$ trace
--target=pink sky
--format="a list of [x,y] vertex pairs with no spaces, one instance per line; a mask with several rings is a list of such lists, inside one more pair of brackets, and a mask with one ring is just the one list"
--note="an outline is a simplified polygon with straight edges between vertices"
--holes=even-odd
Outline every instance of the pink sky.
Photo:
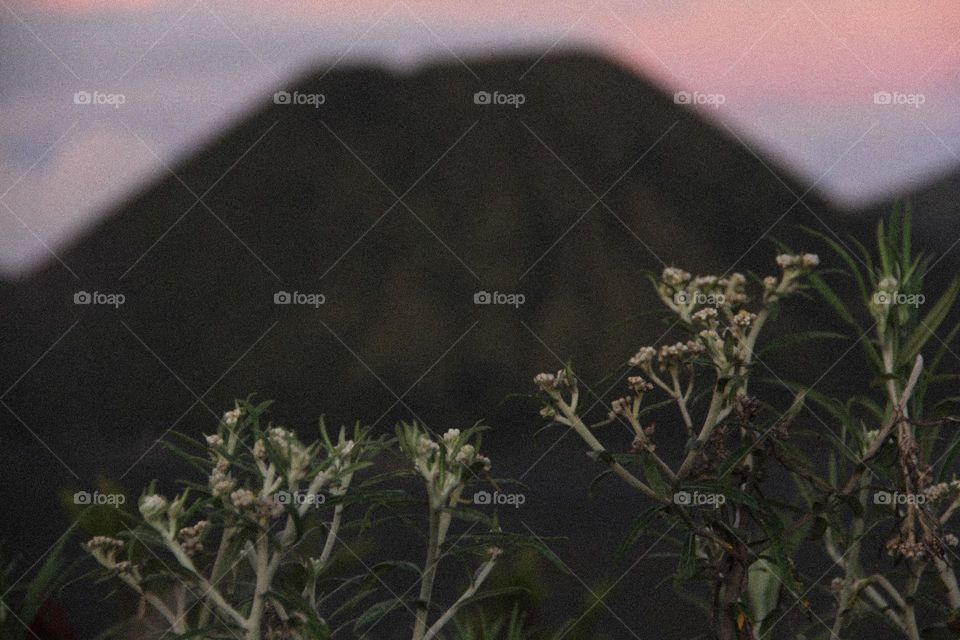
[[[706,0],[478,1],[356,0],[348,6],[293,0],[1,0],[0,5],[0,114],[0,195],[16,217],[0,206],[0,271],[16,274],[45,258],[72,235],[85,228],[114,200],[163,170],[154,153],[169,163],[188,153],[304,67],[322,61],[365,59],[406,67],[422,60],[520,50],[538,51],[590,46],[621,60],[669,90],[723,94],[723,105],[703,112],[841,204],[860,204],[934,177],[960,164],[960,2],[949,0],[858,2],[839,0],[773,0],[744,2]],[[79,89],[98,87],[159,96],[148,109],[130,107],[115,114],[78,113],[64,97]],[[923,95],[921,108],[873,104],[873,93],[884,91]]]
[[[468,25],[479,29],[520,24],[533,32],[570,28],[569,39],[588,39],[666,82],[716,83],[734,91],[770,96],[774,91],[782,99],[824,102],[859,99],[861,89],[877,85],[929,88],[957,82],[960,65],[960,3],[953,0],[926,0],[922,2],[870,2],[843,0],[772,0],[744,2],[705,0],[687,2],[571,1],[464,0],[459,2],[411,0],[358,0],[345,7],[303,0],[272,0],[266,7],[263,2],[210,0],[207,4],[221,10],[246,11],[258,16],[271,14],[299,19],[359,23],[369,22],[399,6],[409,7],[421,20],[432,25]],[[12,6],[68,16],[144,12],[181,4],[170,0],[21,0]]]

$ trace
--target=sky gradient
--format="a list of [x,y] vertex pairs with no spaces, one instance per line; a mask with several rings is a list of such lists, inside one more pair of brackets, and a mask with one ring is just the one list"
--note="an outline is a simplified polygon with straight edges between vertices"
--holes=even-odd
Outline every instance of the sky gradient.
[[[960,6],[955,0],[853,2],[841,0],[693,1],[499,1],[465,2],[358,0],[347,7],[289,0],[253,3],[247,0],[0,0],[0,273],[13,277],[52,257],[59,247],[94,223],[109,206],[167,170],[305,69],[374,62],[405,70],[423,61],[522,51],[534,54],[586,46],[618,59],[667,90],[721,96],[722,104],[694,107],[760,153],[766,154],[842,206],[857,206],[938,177],[960,165]],[[81,91],[124,95],[122,106],[74,104],[74,94]],[[877,91],[893,94],[892,104],[876,104]]]

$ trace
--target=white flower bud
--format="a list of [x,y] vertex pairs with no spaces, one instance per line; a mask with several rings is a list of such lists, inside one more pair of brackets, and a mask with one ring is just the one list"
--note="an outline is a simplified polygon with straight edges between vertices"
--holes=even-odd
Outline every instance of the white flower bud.
[[142,498],[139,505],[139,509],[141,513],[146,520],[153,520],[160,516],[167,510],[168,504],[167,500],[162,496],[154,494]]
[[733,318],[733,323],[739,327],[746,328],[751,326],[756,319],[757,315],[749,312],[742,308]]
[[663,282],[669,286],[673,287],[677,287],[690,280],[691,274],[681,269],[672,267],[668,267],[663,270],[662,277]]
[[256,499],[256,494],[250,490],[241,488],[236,490],[231,493],[231,502],[236,508],[240,509],[248,507],[254,503]]
[[639,366],[651,362],[656,354],[656,349],[646,346],[641,348],[634,356],[630,358],[629,363],[632,366]]
[[718,315],[717,309],[713,307],[705,307],[692,315],[692,319],[701,323],[706,324],[711,320],[715,319]]
[[235,405],[235,409],[225,412],[223,416],[223,421],[226,425],[231,427],[236,425],[239,419],[242,415],[242,410],[239,405]]
[[539,373],[534,378],[534,384],[542,390],[547,391],[554,388],[556,380],[556,375],[549,373]]

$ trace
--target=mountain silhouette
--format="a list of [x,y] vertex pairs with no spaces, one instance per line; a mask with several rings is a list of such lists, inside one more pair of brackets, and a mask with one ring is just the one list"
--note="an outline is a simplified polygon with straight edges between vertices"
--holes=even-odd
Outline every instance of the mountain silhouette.
[[[960,172],[953,171],[904,191],[897,199],[902,202],[909,202],[920,215],[921,228],[924,233],[924,245],[931,251],[943,254],[951,250],[956,239],[955,234],[943,231],[956,229],[957,202],[960,202]],[[857,213],[858,217],[871,218],[890,210],[892,202],[880,202],[862,208]]]
[[[306,432],[322,413],[334,424],[358,419],[386,431],[400,418],[423,420],[434,432],[484,421],[493,428],[486,441],[498,477],[522,477],[530,492],[521,518],[541,536],[565,536],[556,550],[590,581],[613,571],[612,554],[642,503],[610,483],[588,498],[587,485],[596,472],[575,440],[553,430],[536,442],[537,407],[510,394],[530,392],[532,376],[570,359],[588,387],[606,402],[623,393],[624,361],[638,346],[658,341],[666,327],[645,274],[673,264],[699,273],[774,272],[775,237],[801,250],[816,244],[796,226],[868,240],[876,217],[843,215],[798,180],[742,144],[732,133],[712,126],[633,73],[601,57],[574,52],[541,59],[520,57],[428,66],[405,76],[370,67],[311,74],[285,88],[291,99],[271,101],[117,209],[60,255],[77,277],[53,261],[3,295],[4,329],[0,342],[2,455],[7,496],[19,496],[0,532],[29,558],[47,550],[69,523],[58,507],[61,491],[91,490],[99,476],[119,482],[134,500],[151,477],[169,492],[185,466],[155,442],[171,429],[195,435],[212,430],[217,415],[250,393],[275,400],[273,420]],[[770,366],[788,364],[795,380],[811,382],[837,359],[826,347],[795,363],[788,354],[771,358]],[[782,316],[777,332],[833,325],[831,313],[815,304]],[[670,610],[635,610],[627,624],[664,622],[684,634]],[[480,292],[523,295],[521,306],[474,304]],[[657,428],[666,452],[682,446],[680,429]],[[948,256],[932,287],[955,271],[956,260]],[[659,583],[663,572],[633,580],[647,590]],[[576,586],[558,601],[573,607],[582,600]],[[922,234],[937,235],[917,209]]]

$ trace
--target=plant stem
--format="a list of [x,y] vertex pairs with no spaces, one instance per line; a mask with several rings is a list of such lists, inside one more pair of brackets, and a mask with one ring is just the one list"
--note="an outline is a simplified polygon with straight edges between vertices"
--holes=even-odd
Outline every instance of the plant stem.
[[261,535],[256,544],[256,568],[255,589],[249,615],[246,621],[246,627],[245,640],[259,640],[262,614],[264,610],[265,598],[270,586],[269,547],[266,535]]
[[185,620],[185,616],[175,614],[158,595],[146,591],[134,580],[125,574],[120,574],[120,579],[134,591],[143,597],[145,601],[151,605],[166,621],[174,632],[179,634],[188,632]]
[[[236,527],[229,526],[224,528],[211,572],[210,577],[210,583],[215,585],[219,582],[226,560],[227,553],[233,537],[236,531]],[[211,612],[210,607],[204,607],[200,613],[198,626],[202,628],[208,623]]]
[[427,627],[427,621],[429,613],[429,608],[436,571],[437,558],[440,542],[440,514],[438,509],[431,506],[429,520],[429,532],[428,545],[416,614],[416,620],[412,640],[423,640]]
[[236,623],[240,626],[246,628],[247,619],[230,605],[212,583],[202,576],[192,561],[175,540],[165,538],[166,545],[177,560],[179,564],[189,571],[197,582],[203,593],[203,597],[208,597],[213,604]]
[[335,546],[344,508],[344,503],[338,503],[335,508],[323,549],[319,558],[321,566],[325,566],[330,557]]
[[925,563],[913,561],[908,563],[910,573],[904,591],[904,598],[905,604],[904,611],[905,633],[910,640],[922,640],[916,620],[915,603],[916,593],[919,587],[922,575],[925,568]]
[[431,626],[424,636],[423,640],[432,640],[443,627],[457,612],[464,603],[476,593],[494,567],[496,560],[496,553],[477,571],[474,579],[471,584],[452,606]]
[[719,599],[715,602],[716,609],[713,614],[716,627],[716,637],[720,640],[736,640],[740,637],[736,619],[732,610],[735,604],[739,601],[746,582],[746,564],[740,555],[743,549],[733,552],[729,552],[725,554],[727,564],[722,579],[722,587]]
[[946,590],[949,603],[951,607],[954,611],[960,610],[960,591],[954,571],[952,567],[948,562],[941,558],[934,558],[934,564],[942,583]]
[[709,409],[702,428],[696,440],[696,446],[690,449],[676,474],[677,478],[682,479],[686,477],[692,469],[703,445],[709,438],[717,424],[725,417],[723,408],[724,400],[724,393],[715,388],[712,395]]
[[[596,453],[605,453],[606,449],[592,433],[583,421],[576,415],[571,407],[560,399],[558,405],[566,420],[566,424],[572,427],[586,444]],[[609,459],[608,464],[613,472],[625,482],[649,497],[661,502],[668,502],[665,498],[661,497],[651,488],[640,480],[617,462]],[[659,464],[662,468],[666,466],[661,460]]]

